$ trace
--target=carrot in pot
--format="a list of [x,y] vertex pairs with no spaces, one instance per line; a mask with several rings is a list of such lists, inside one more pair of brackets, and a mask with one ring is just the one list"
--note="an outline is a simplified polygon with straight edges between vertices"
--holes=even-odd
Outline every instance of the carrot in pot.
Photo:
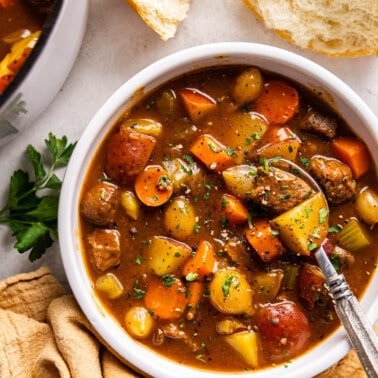
[[4,91],[14,77],[16,75],[10,74],[6,74],[8,75],[0,75],[0,94]]
[[195,89],[184,89],[180,91],[180,95],[183,101],[185,108],[189,115],[190,119],[194,122],[198,121],[201,118],[216,107],[216,102],[209,96]]
[[347,137],[341,137],[332,141],[331,145],[334,152],[337,157],[351,168],[354,178],[358,179],[360,177],[368,171],[371,167],[371,159],[367,148],[365,144],[361,141],[353,138]]
[[226,217],[230,224],[239,224],[243,223],[247,221],[249,215],[247,210],[243,203],[236,197],[232,195],[227,194],[223,194],[221,198],[220,209],[220,214]]
[[168,176],[168,172],[159,166],[149,166],[142,172],[137,176],[135,183],[135,191],[137,195],[141,202],[148,206],[155,207],[159,206],[165,203],[169,200],[173,193],[173,185],[170,180]]
[[209,242],[205,241],[201,241],[199,244],[196,252],[193,252],[192,256],[187,259],[183,267],[183,276],[189,281],[194,281],[203,279],[206,276],[212,273],[214,267],[215,261],[214,251],[212,246]]
[[144,298],[145,305],[148,310],[153,313],[154,316],[165,320],[173,320],[179,318],[182,314],[187,306],[188,300],[185,294],[186,289],[181,280],[172,276],[165,275],[161,277],[156,277],[152,279],[147,288]]
[[252,227],[247,229],[245,233],[246,238],[249,243],[257,253],[260,257],[264,263],[268,263],[284,253],[285,249],[281,241],[278,236],[274,231],[271,226],[268,220],[262,219],[257,219],[252,222]]
[[190,152],[196,157],[210,169],[215,171],[220,172],[227,168],[232,162],[232,151],[228,151],[226,147],[210,135],[204,134],[197,139],[191,147]]
[[260,96],[256,100],[254,110],[258,113],[262,114],[271,124],[283,124],[290,120],[298,112],[299,106],[299,96],[297,90],[284,81],[278,80],[271,80],[264,85],[264,89]]

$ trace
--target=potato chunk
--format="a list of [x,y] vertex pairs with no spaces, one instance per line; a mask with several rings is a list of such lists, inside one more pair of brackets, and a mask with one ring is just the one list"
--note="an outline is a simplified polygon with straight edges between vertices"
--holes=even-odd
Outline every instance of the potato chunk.
[[170,274],[179,268],[182,263],[188,258],[192,251],[190,247],[187,245],[170,238],[159,236],[152,238],[151,246],[148,251],[148,265],[149,269],[153,271],[158,275]]
[[252,313],[252,297],[253,293],[251,288],[244,276],[239,271],[230,269],[228,270],[221,270],[216,272],[209,286],[210,292],[210,300],[213,306],[222,313],[231,314],[237,314]]
[[293,208],[278,216],[272,220],[272,225],[279,230],[281,239],[287,247],[296,253],[309,256],[310,252],[318,247],[325,238],[328,232],[328,206],[323,193],[319,192],[310,198]]
[[242,358],[252,367],[256,367],[259,365],[258,350],[258,338],[257,334],[253,331],[245,331],[243,332],[236,333],[229,335],[225,336],[225,340],[235,351],[239,353]]

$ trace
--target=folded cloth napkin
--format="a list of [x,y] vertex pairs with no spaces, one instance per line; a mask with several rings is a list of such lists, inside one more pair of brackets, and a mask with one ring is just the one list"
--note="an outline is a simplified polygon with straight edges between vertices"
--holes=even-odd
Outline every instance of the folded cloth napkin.
[[68,295],[52,274],[48,268],[43,267],[34,272],[16,275],[0,282],[0,378],[26,378],[30,377],[57,378],[101,378],[127,378],[140,376],[115,357],[100,342],[94,330],[83,314],[72,295]]
[[[19,274],[0,282],[0,378],[27,378],[31,377],[46,378],[128,378],[142,376],[123,363],[102,344],[97,334],[80,309],[73,296],[68,294],[55,278],[47,267],[42,267],[34,272]],[[323,378],[358,378],[366,376],[355,353],[351,351],[346,357],[337,364],[317,377]]]

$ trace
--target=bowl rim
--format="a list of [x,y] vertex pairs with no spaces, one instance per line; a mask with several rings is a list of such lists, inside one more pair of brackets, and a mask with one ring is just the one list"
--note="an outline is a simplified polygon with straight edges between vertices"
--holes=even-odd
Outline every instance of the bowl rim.
[[54,2],[52,9],[50,13],[47,17],[42,27],[42,32],[36,44],[28,57],[16,75],[0,96],[0,109],[11,97],[17,90],[26,77],[38,60],[39,57],[42,53],[48,42],[53,31],[58,23],[59,18],[62,13],[63,3],[66,3],[66,0],[60,0]]
[[[362,130],[370,145],[378,145],[378,133],[373,127],[377,122],[376,117],[362,99],[346,84],[325,68],[298,54],[279,48],[257,43],[241,42],[218,42],[191,47],[171,54],[151,64],[126,81],[104,104],[92,118],[79,140],[66,170],[61,193],[58,218],[60,249],[64,268],[71,288],[82,310],[103,341],[119,356],[129,355],[127,363],[136,369],[152,376],[177,377],[177,375],[203,378],[219,376],[224,373],[198,370],[180,365],[154,353],[133,340],[123,332],[116,339],[114,335],[122,329],[101,307],[92,290],[81,256],[77,227],[78,211],[77,200],[81,187],[81,183],[88,164],[98,144],[104,137],[109,128],[123,111],[127,109],[127,103],[140,88],[147,89],[149,84],[157,82],[163,83],[168,80],[161,77],[174,78],[188,71],[191,64],[209,60],[213,60],[236,56],[242,56],[251,60],[255,57],[271,61],[275,64],[293,67],[305,76],[316,77],[333,96],[338,96],[365,125]],[[351,348],[343,328],[339,328],[321,344],[291,362],[289,368],[283,364],[273,369],[265,369],[250,373],[246,372],[240,373],[245,377],[277,377],[283,375],[287,377],[308,377],[316,375],[341,359]],[[375,321],[378,313],[378,296],[367,296],[365,291],[361,303],[371,323]],[[181,72],[170,76],[172,65]],[[378,284],[378,278],[376,273],[370,284]],[[231,372],[223,376],[239,374]],[[150,362],[146,367],[146,361]]]

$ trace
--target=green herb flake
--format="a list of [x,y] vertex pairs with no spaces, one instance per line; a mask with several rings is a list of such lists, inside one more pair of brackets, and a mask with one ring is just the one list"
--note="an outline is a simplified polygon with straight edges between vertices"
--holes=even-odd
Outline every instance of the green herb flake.
[[313,242],[310,242],[307,248],[308,248],[309,251],[313,251],[314,250],[318,247],[317,243]]
[[169,287],[170,287],[174,284],[175,280],[174,276],[168,275],[163,275],[160,277],[162,281],[164,286]]
[[135,261],[137,263],[135,264],[141,265],[143,261],[143,258],[139,257],[137,257]]
[[299,159],[301,163],[305,166],[306,169],[308,169],[311,161],[310,160],[310,159],[304,157],[300,157],[300,159]]
[[146,293],[145,290],[140,289],[139,286],[139,280],[136,280],[133,287],[134,295],[136,299],[142,299]]
[[229,293],[230,289],[233,281],[236,276],[235,274],[229,274],[226,279],[222,285],[222,290],[225,298],[226,297],[230,294]]
[[327,219],[329,212],[329,211],[330,210],[326,209],[323,208],[319,210],[319,222],[320,224],[324,224]]
[[336,271],[338,271],[340,268],[339,257],[336,253],[332,253],[331,258],[331,262]]
[[195,281],[199,276],[199,274],[197,273],[188,273],[185,277],[186,281],[191,282]]
[[341,231],[342,229],[339,225],[335,225],[330,227],[329,226],[328,233],[337,233]]

